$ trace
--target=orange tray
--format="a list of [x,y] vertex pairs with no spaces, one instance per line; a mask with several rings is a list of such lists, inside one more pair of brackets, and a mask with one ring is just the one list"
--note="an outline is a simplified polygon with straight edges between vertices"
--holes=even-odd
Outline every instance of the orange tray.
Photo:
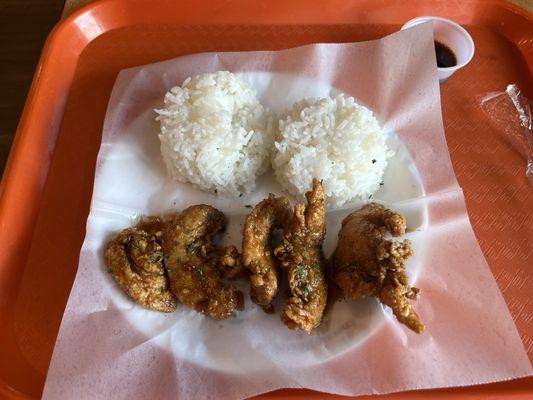
[[[396,31],[406,21],[418,15],[437,15],[450,18],[466,26],[474,38],[476,49],[474,60],[441,87],[443,113],[446,134],[456,174],[465,194],[469,213],[475,232],[531,356],[533,330],[527,311],[530,285],[519,284],[532,279],[530,237],[532,193],[524,176],[525,162],[509,143],[502,131],[491,126],[479,106],[479,95],[504,89],[507,83],[516,83],[532,99],[533,39],[532,15],[501,0],[455,2],[424,0],[397,1],[377,0],[288,0],[211,2],[207,0],[101,0],[87,5],[60,23],[50,35],[45,45],[24,110],[0,188],[0,397],[12,399],[40,398],[60,322],[76,270],[91,198],[95,165],[106,107],[115,78],[120,69],[197,52],[207,51],[281,49],[316,42],[347,42],[374,39]],[[393,399],[424,398],[485,399],[504,398],[524,399],[533,397],[533,379],[527,378],[508,382],[470,387],[400,393],[384,396]],[[259,397],[274,399],[332,398],[337,397],[304,390],[280,390]]]

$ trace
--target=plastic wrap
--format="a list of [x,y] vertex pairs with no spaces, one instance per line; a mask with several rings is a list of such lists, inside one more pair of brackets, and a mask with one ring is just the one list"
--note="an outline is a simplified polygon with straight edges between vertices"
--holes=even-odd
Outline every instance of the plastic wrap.
[[481,100],[481,106],[487,115],[491,123],[495,125],[506,133],[512,145],[523,155],[526,160],[526,176],[532,189],[533,187],[533,136],[531,106],[531,101],[524,96],[516,84],[509,84],[504,92],[495,92],[486,94]]

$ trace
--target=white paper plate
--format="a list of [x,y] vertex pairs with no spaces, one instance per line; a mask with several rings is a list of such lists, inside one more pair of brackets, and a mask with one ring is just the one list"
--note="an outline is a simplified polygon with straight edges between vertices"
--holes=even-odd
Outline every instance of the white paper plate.
[[[395,318],[374,299],[338,303],[312,335],[288,330],[276,314],[267,315],[249,300],[247,284],[243,286],[246,298],[245,309],[237,317],[222,321],[212,320],[181,305],[173,314],[164,314],[143,309],[126,297],[109,277],[104,289],[109,291],[114,307],[120,308],[134,329],[143,332],[149,340],[159,344],[180,357],[205,367],[236,374],[261,368],[262,360],[267,354],[271,359],[286,358],[288,353],[294,367],[318,364],[357,346],[376,330],[387,318]],[[219,198],[212,194],[198,190],[189,185],[170,181],[159,152],[158,128],[153,110],[160,104],[155,104],[134,121],[109,149],[96,180],[91,213],[98,221],[94,226],[94,240],[86,246],[102,253],[103,245],[110,235],[130,225],[137,216],[173,212],[194,204],[208,203],[226,213],[230,222],[221,243],[240,245],[243,220],[250,209],[244,205],[254,205],[271,192],[281,194],[281,189],[270,172],[261,178],[256,191],[247,196],[235,199]],[[419,249],[423,249],[421,230],[427,226],[427,210],[423,201],[412,201],[425,195],[418,171],[402,142],[393,132],[387,132],[387,146],[396,153],[390,160],[384,178],[384,185],[374,196],[373,200],[389,205],[406,216],[410,232],[405,236],[413,242],[415,255],[408,263],[410,278],[413,283],[421,267]],[[268,73],[241,73],[241,77],[255,88],[262,103],[274,111],[280,112],[292,106],[293,102],[305,97],[334,96],[340,92],[327,84],[302,77]],[[323,248],[327,257],[334,251],[341,220],[362,202],[354,202],[339,209],[328,212],[327,233]],[[281,290],[275,305],[278,313],[283,303],[284,291]],[[240,343],[240,352],[233,351],[235,343]],[[102,258],[100,267],[105,270]]]

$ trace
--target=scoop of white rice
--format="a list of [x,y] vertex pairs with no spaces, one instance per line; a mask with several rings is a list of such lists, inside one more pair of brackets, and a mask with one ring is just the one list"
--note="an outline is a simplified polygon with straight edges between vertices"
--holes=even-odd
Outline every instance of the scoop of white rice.
[[392,154],[387,149],[383,132],[377,120],[369,109],[356,103],[352,97],[346,97],[341,94],[335,98],[307,99],[295,103],[292,109],[279,124],[280,133],[276,136],[274,155],[272,163],[278,181],[290,192],[299,198],[310,189],[312,178],[322,179],[330,206],[339,206],[353,199],[366,199],[379,188],[387,164],[387,160]]
[[273,140],[273,118],[259,102],[253,89],[235,75],[226,71],[219,71],[186,79],[181,86],[174,87],[165,95],[164,108],[157,110],[160,129],[161,152],[171,177],[180,182],[189,182],[204,190],[236,196],[249,192],[255,188],[256,177],[267,169]]

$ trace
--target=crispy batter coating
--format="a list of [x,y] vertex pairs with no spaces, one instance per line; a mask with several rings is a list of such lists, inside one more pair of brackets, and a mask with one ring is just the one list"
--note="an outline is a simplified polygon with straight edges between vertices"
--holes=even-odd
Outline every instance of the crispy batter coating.
[[268,198],[259,203],[246,218],[244,227],[242,248],[244,265],[250,272],[251,298],[254,303],[268,308],[278,292],[279,286],[279,273],[276,260],[271,247],[271,235],[273,230],[284,228],[291,215],[290,202],[285,198],[281,197],[277,198],[271,193]]
[[226,218],[219,210],[207,205],[196,205],[189,208],[171,218],[163,232],[162,242],[165,261],[172,290],[180,302],[215,319],[224,319],[232,315],[239,304],[239,299],[241,295],[233,285],[224,285],[220,275],[231,276],[240,268],[241,262],[240,256],[234,247],[223,249],[216,248],[212,242],[213,236],[224,229],[226,224]]
[[324,272],[326,264],[322,251],[322,244],[326,231],[325,194],[321,183],[314,178],[312,191],[306,193],[307,207],[302,203],[296,205],[292,219],[289,226],[285,232],[282,242],[275,250],[275,255],[280,258],[282,267],[288,268],[289,284],[291,294],[285,303],[281,316],[282,321],[291,329],[299,328],[309,334],[321,321],[326,303],[327,293],[327,287],[324,276]]
[[236,279],[241,271],[243,271],[243,267],[242,256],[238,251],[235,246],[231,245],[223,248],[216,248],[209,254],[207,254],[208,259],[218,263],[218,266],[221,276],[226,279]]
[[412,249],[408,240],[402,242],[385,240],[384,236],[389,231],[396,237],[405,234],[406,221],[403,216],[376,203],[371,203],[352,213],[343,220],[337,247],[333,255],[333,268],[336,282],[343,292],[345,298],[356,299],[373,296],[379,298],[382,303],[391,307],[396,318],[401,322],[417,333],[422,332],[424,328],[408,299],[418,299],[419,289],[410,287],[405,272],[406,261],[413,253]]
[[106,245],[104,255],[107,268],[123,291],[139,304],[148,309],[165,312],[173,312],[178,304],[176,298],[169,289],[168,279],[165,272],[161,247],[157,240],[156,236],[147,233],[146,231],[134,228],[129,228],[124,230]]

